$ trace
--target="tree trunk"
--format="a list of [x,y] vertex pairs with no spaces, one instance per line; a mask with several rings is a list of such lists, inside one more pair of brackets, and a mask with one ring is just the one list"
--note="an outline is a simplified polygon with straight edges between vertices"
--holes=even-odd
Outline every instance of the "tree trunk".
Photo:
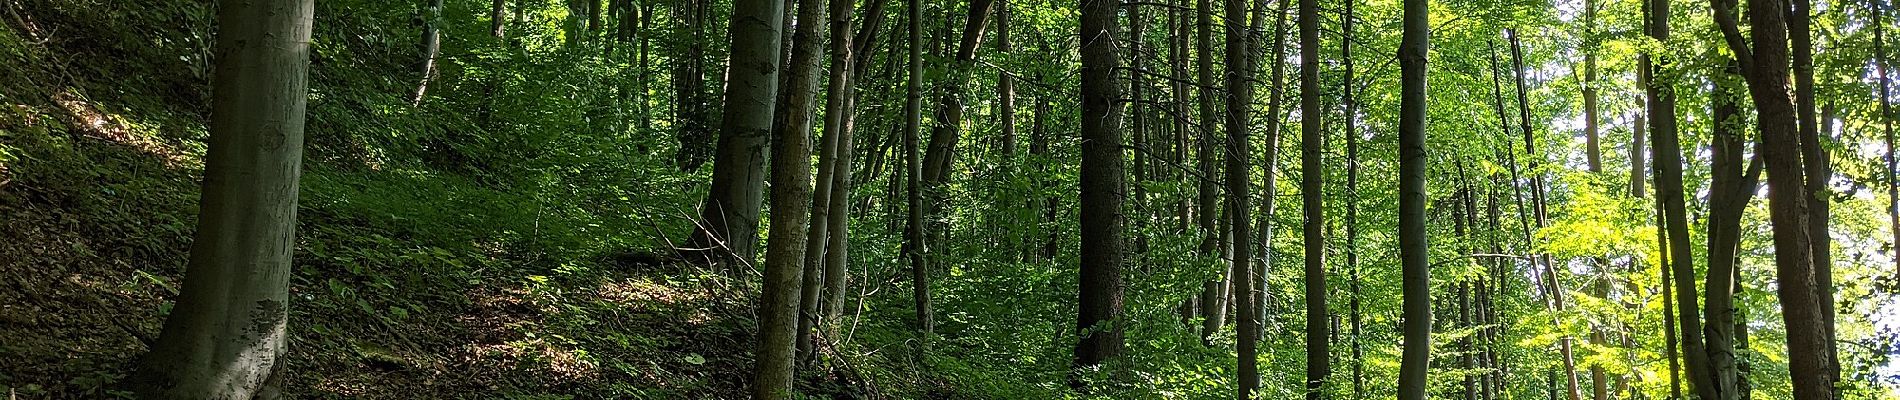
[[923,203],[919,176],[923,173],[919,151],[919,139],[921,128],[921,98],[923,71],[921,54],[923,45],[921,38],[921,0],[909,0],[908,15],[908,65],[909,71],[905,112],[905,130],[904,145],[906,168],[905,178],[907,211],[903,252],[908,260],[911,268],[915,317],[915,327],[923,338],[926,349],[930,333],[935,329],[930,301],[930,285],[929,268],[926,262],[923,235]]
[[[757,362],[752,391],[754,400],[793,398],[793,369],[804,266],[811,182],[809,133],[815,93],[817,50],[814,46],[820,24],[802,24],[794,35],[798,43],[789,75],[787,103],[781,108],[774,105],[778,55],[783,2],[779,0],[746,0],[734,7],[739,14],[733,17],[732,83],[762,88],[763,96],[749,97],[739,89],[728,89],[727,133],[772,131],[775,149],[772,153],[772,213],[759,309],[760,327]],[[799,18],[816,19],[820,0],[799,0]],[[740,125],[752,122],[770,123],[774,109],[785,113],[783,123],[772,127]],[[729,159],[723,157],[715,163],[715,172],[723,169]],[[754,115],[738,114],[750,110]]]
[[1234,307],[1237,320],[1238,391],[1237,398],[1241,400],[1252,399],[1253,391],[1261,386],[1257,362],[1257,333],[1260,320],[1255,317],[1253,265],[1248,248],[1252,240],[1249,218],[1251,214],[1248,157],[1251,153],[1248,138],[1248,114],[1252,107],[1253,91],[1251,80],[1254,59],[1250,54],[1252,35],[1247,31],[1246,0],[1227,0],[1223,3],[1226,14],[1226,45],[1227,67],[1225,84],[1229,97],[1226,105],[1227,153],[1226,188],[1228,192],[1228,209],[1232,239],[1230,246],[1233,268]]
[[[1884,18],[1886,11],[1881,8],[1878,0],[1870,0],[1869,11],[1872,15],[1875,55],[1876,59],[1874,63],[1879,82],[1877,97],[1880,105],[1878,118],[1881,122],[1886,150],[1883,155],[1885,165],[1884,174],[1887,184],[1888,203],[1885,205],[1888,211],[1890,232],[1894,237],[1889,246],[1900,246],[1900,176],[1896,176],[1900,168],[1900,158],[1896,158],[1896,136],[1893,124],[1893,115],[1890,95],[1892,86],[1888,66],[1889,61],[1884,42]],[[1894,256],[1895,268],[1895,279],[1900,281],[1900,252]]]
[[1739,83],[1739,65],[1731,60],[1728,66],[1714,74],[1718,83],[1714,92],[1712,155],[1709,216],[1707,221],[1709,262],[1705,287],[1707,291],[1706,355],[1691,353],[1690,357],[1705,357],[1708,362],[1711,382],[1718,399],[1734,399],[1738,377],[1732,343],[1736,308],[1732,290],[1739,260],[1743,211],[1755,191],[1754,178],[1744,171],[1743,138],[1738,129],[1744,126],[1740,111],[1741,94],[1731,90]]
[[[1596,62],[1597,41],[1596,34],[1596,3],[1591,0],[1585,0],[1583,6],[1583,20],[1584,32],[1581,39],[1581,50],[1584,58],[1583,75],[1580,89],[1583,101],[1584,123],[1584,130],[1586,138],[1586,165],[1589,172],[1598,173],[1602,172],[1599,126],[1600,115],[1599,111],[1598,74]],[[1606,400],[1601,389],[1593,392],[1593,400]],[[1593,378],[1601,373],[1601,367],[1592,367]]]
[[[1205,178],[1198,180],[1198,198],[1200,213],[1197,220],[1201,235],[1199,251],[1204,256],[1219,256],[1220,233],[1215,209],[1219,206],[1217,188],[1221,172],[1216,169],[1216,157],[1219,153],[1215,146],[1220,125],[1216,116],[1215,99],[1221,95],[1216,88],[1213,76],[1212,33],[1212,11],[1211,0],[1198,0],[1196,4],[1197,24],[1197,77],[1200,90],[1199,97],[1200,137],[1197,150],[1198,169]],[[1231,265],[1222,265],[1219,280],[1205,282],[1200,296],[1203,315],[1202,341],[1210,346],[1212,337],[1225,323],[1225,313],[1229,282],[1233,279]]]
[[[832,193],[838,148],[838,133],[832,118],[834,107],[842,107],[847,96],[832,88],[845,80],[840,75],[848,64],[840,62],[832,73],[832,84],[826,87],[827,93],[839,93],[826,99],[826,129],[820,141],[818,170],[809,195],[809,223],[806,228],[802,264],[805,270],[800,287],[796,340],[799,360],[809,360],[813,351],[813,334],[819,322],[821,293],[825,280],[825,258]],[[798,24],[793,39],[796,43],[793,50],[788,91],[790,102],[778,109],[785,121],[779,129],[789,129],[809,143],[813,120],[813,110],[817,109],[817,86],[823,67],[820,63],[820,53],[841,51],[834,44],[827,48],[824,38],[827,27],[835,22],[819,23],[827,10],[821,6],[828,2],[837,3],[843,0],[800,0],[797,19],[805,22]],[[810,151],[792,156],[809,166]],[[848,14],[830,19],[848,18]],[[809,168],[797,168],[810,174]]]
[[1357,243],[1358,216],[1359,136],[1357,129],[1357,105],[1354,100],[1354,76],[1355,72],[1352,55],[1353,30],[1355,19],[1354,7],[1357,0],[1344,0],[1341,22],[1341,61],[1344,67],[1341,87],[1344,112],[1343,121],[1347,155],[1347,174],[1346,181],[1347,203],[1345,222],[1345,263],[1350,275],[1349,321],[1351,356],[1352,394],[1356,398],[1365,394],[1364,369],[1364,358],[1362,342],[1363,326],[1361,296],[1361,267],[1358,260]]
[[696,230],[691,242],[696,248],[711,249],[714,258],[728,263],[728,273],[736,274],[740,266],[754,261],[758,239],[757,231],[766,175],[765,164],[769,153],[767,136],[771,132],[779,82],[781,27],[783,0],[740,0],[747,2],[736,8],[731,23],[731,54],[724,97],[726,101],[710,190],[701,213],[702,225]]
[[1330,357],[1327,325],[1323,323],[1328,311],[1327,301],[1325,224],[1323,155],[1325,136],[1323,116],[1328,114],[1321,109],[1319,73],[1320,63],[1318,55],[1320,46],[1318,0],[1299,0],[1299,20],[1301,51],[1300,85],[1301,89],[1302,152],[1301,183],[1304,249],[1304,280],[1306,304],[1306,356],[1306,399],[1319,400],[1324,397],[1323,388],[1330,371]]
[[1082,42],[1081,103],[1082,107],[1080,196],[1081,254],[1079,284],[1077,332],[1079,340],[1075,346],[1071,387],[1081,388],[1084,384],[1080,374],[1120,355],[1122,349],[1124,324],[1120,322],[1123,306],[1121,267],[1122,263],[1122,187],[1123,173],[1119,129],[1120,111],[1117,106],[1119,88],[1115,81],[1115,71],[1119,66],[1117,3],[1109,0],[1081,0],[1080,32]]
[[[1399,139],[1400,161],[1399,244],[1402,281],[1403,348],[1398,387],[1398,399],[1403,400],[1423,400],[1427,396],[1431,341],[1432,318],[1425,207],[1428,197],[1426,190],[1426,177],[1429,159],[1427,153],[1427,50],[1429,46],[1429,6],[1427,0],[1404,0],[1403,5],[1403,33],[1398,55],[1401,71],[1401,97]],[[1318,175],[1318,168],[1305,168],[1304,175]],[[1309,395],[1310,400],[1319,398]]]
[[491,35],[496,38],[501,39],[505,38],[505,28],[507,16],[506,11],[506,4],[507,0],[493,0],[490,14],[491,22]]
[[443,17],[443,0],[430,0],[424,4],[420,14],[421,24],[423,28],[419,45],[421,56],[418,65],[419,83],[409,100],[412,106],[418,105],[426,95],[430,82],[437,73],[436,61],[440,49],[441,35],[439,23]]
[[1829,375],[1832,337],[1825,324],[1825,308],[1821,303],[1821,288],[1816,287],[1816,268],[1809,228],[1809,201],[1812,197],[1805,190],[1807,184],[1796,111],[1791,99],[1788,72],[1790,66],[1789,31],[1786,10],[1789,4],[1781,0],[1748,0],[1749,28],[1753,38],[1752,48],[1747,47],[1734,18],[1725,18],[1729,4],[1714,0],[1717,17],[1732,51],[1746,61],[1742,66],[1758,113],[1757,126],[1761,154],[1768,174],[1770,217],[1773,229],[1778,290],[1788,337],[1789,366],[1795,398],[1799,400],[1831,399],[1834,391]]
[[265,2],[221,2],[217,8],[220,28],[216,40],[209,143],[200,202],[200,216],[182,289],[157,341],[142,359],[130,383],[142,399],[226,399],[279,398],[280,366],[289,338],[286,333],[288,284],[293,251],[306,104],[308,58],[314,6],[312,0]]
[[[1791,5],[1788,16],[1795,84],[1795,95],[1800,146],[1806,178],[1803,193],[1808,194],[1808,229],[1817,300],[1823,322],[1822,329],[1828,338],[1835,338],[1832,254],[1830,233],[1831,203],[1834,196],[1829,184],[1832,174],[1828,151],[1822,146],[1819,126],[1814,71],[1814,46],[1812,38],[1811,0],[1788,0]],[[1826,377],[1830,387],[1841,379],[1835,341],[1828,340],[1822,343],[1826,349]]]
[[[1539,156],[1534,145],[1534,136],[1531,126],[1531,116],[1528,103],[1521,44],[1515,31],[1507,30],[1511,46],[1519,109],[1519,123],[1524,139],[1527,159],[1527,170],[1535,174],[1531,178],[1531,191],[1534,216],[1539,230],[1549,225],[1544,192],[1544,175],[1539,170]],[[1549,282],[1546,292],[1553,312],[1566,309],[1564,291],[1558,269],[1553,266],[1549,254],[1539,254],[1539,260],[1543,268],[1544,279]],[[1566,390],[1568,400],[1580,400],[1581,394],[1578,382],[1571,336],[1566,335],[1560,338],[1559,346],[1564,367]]]
[[962,126],[964,89],[974,63],[975,53],[987,24],[993,0],[970,0],[966,21],[954,59],[944,83],[924,160],[923,182],[924,188],[933,198],[928,206],[932,212],[941,207],[938,190],[947,181]]
[[830,197],[830,211],[826,216],[827,244],[824,256],[824,297],[822,301],[821,336],[825,343],[835,343],[841,322],[848,265],[849,230],[851,209],[849,199],[851,190],[854,153],[853,134],[855,118],[857,65],[868,57],[859,58],[853,53],[852,14],[854,10],[853,0],[830,0],[830,50],[832,70],[826,96],[827,102],[825,117],[826,136],[835,136],[835,155],[830,159],[831,179],[829,193],[817,192]]

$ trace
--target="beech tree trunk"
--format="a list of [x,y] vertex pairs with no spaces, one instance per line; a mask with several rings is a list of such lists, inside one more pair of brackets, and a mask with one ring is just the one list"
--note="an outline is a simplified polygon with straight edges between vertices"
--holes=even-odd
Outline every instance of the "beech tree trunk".
[[[1399,138],[1400,162],[1399,185],[1399,227],[1403,330],[1403,345],[1398,388],[1398,400],[1422,400],[1426,398],[1429,382],[1427,377],[1430,360],[1432,317],[1425,208],[1428,197],[1426,190],[1426,175],[1428,170],[1427,139],[1427,56],[1429,45],[1429,5],[1427,0],[1404,0],[1403,5],[1403,32],[1398,55],[1401,72],[1401,96]],[[1309,168],[1305,174],[1317,175],[1318,168]],[[1309,399],[1319,399],[1309,394]]]
[[[768,139],[774,120],[774,105],[778,92],[783,10],[783,0],[743,0],[742,5],[735,5],[735,14],[732,18],[730,66],[728,70],[722,128],[715,157],[711,188],[701,214],[702,221],[691,242],[698,248],[710,249],[724,261],[730,262],[729,271],[737,271],[738,266],[755,260],[760,207],[763,200]],[[770,8],[767,16],[760,8]]]
[[[820,313],[819,304],[824,281],[824,263],[833,185],[838,148],[838,135],[828,111],[826,129],[820,143],[818,172],[807,195],[809,212],[804,239],[799,245],[803,256],[799,261],[804,270],[801,282],[797,315],[796,344],[799,360],[809,360],[814,349],[812,341]],[[823,23],[827,2],[843,2],[843,0],[799,0],[796,29],[792,37],[795,42],[792,53],[785,107],[776,108],[780,115],[779,138],[794,134],[806,142],[807,152],[786,154],[809,176],[810,140],[817,102],[818,84],[823,68],[820,55],[827,52],[825,33],[831,23]],[[845,95],[826,99],[826,110],[832,110],[835,102],[841,108]],[[834,71],[834,85],[845,80],[835,76],[849,64],[839,63]],[[839,94],[828,85],[827,92]],[[775,179],[778,167],[776,159],[774,169]],[[829,52],[837,52],[834,45]]]
[[1114,74],[1120,63],[1117,14],[1118,3],[1110,0],[1081,0],[1080,32],[1082,40],[1081,102],[1082,106],[1080,196],[1081,254],[1079,284],[1077,332],[1079,339],[1075,348],[1070,385],[1079,389],[1086,385],[1080,374],[1119,356],[1123,347],[1122,298],[1122,205],[1123,169],[1119,129],[1120,111],[1116,104],[1120,93]]
[[831,73],[826,96],[825,133],[835,150],[827,167],[831,169],[831,182],[828,193],[821,191],[817,195],[829,196],[830,211],[826,216],[825,224],[827,228],[823,276],[823,297],[821,301],[820,336],[828,345],[837,339],[841,320],[848,267],[849,221],[851,210],[849,199],[854,157],[853,131],[855,118],[857,65],[863,61],[853,51],[852,14],[855,10],[853,0],[830,0],[830,41]]
[[1347,155],[1346,159],[1347,169],[1346,185],[1347,201],[1345,220],[1345,264],[1350,276],[1349,321],[1350,336],[1352,392],[1354,396],[1363,396],[1365,392],[1363,343],[1361,339],[1363,334],[1363,322],[1361,298],[1361,268],[1358,258],[1357,238],[1358,220],[1359,134],[1357,130],[1357,105],[1354,100],[1355,72],[1352,55],[1353,30],[1355,19],[1354,7],[1357,0],[1345,0],[1341,18],[1341,61],[1343,65],[1343,76],[1341,86],[1344,112],[1343,121]]
[[[734,85],[751,84],[751,92],[764,95],[750,98],[740,89],[728,89],[727,133],[754,134],[772,129],[774,150],[772,160],[772,213],[758,314],[760,328],[752,395],[757,400],[793,398],[793,369],[804,266],[811,191],[811,171],[809,167],[811,114],[815,96],[817,50],[814,43],[822,24],[801,24],[794,36],[797,42],[789,76],[785,108],[775,107],[778,56],[783,2],[779,0],[740,0],[732,20],[733,54],[731,78]],[[799,18],[817,20],[820,0],[798,0]],[[751,122],[770,122],[775,110],[784,112],[781,125],[736,125]],[[716,173],[730,160],[723,157],[714,164]],[[767,118],[735,113],[734,108],[763,115]]]
[[1773,230],[1778,290],[1788,339],[1788,363],[1796,400],[1831,399],[1833,394],[1833,381],[1829,374],[1833,337],[1826,327],[1826,307],[1822,305],[1811,236],[1809,203],[1812,196],[1806,193],[1807,182],[1796,110],[1790,98],[1789,68],[1790,64],[1788,2],[1781,0],[1749,0],[1747,13],[1752,42],[1741,36],[1737,21],[1727,12],[1734,7],[1723,0],[1713,0],[1717,20],[1731,51],[1743,60],[1742,69],[1748,81],[1749,90],[1757,108],[1757,128],[1760,150],[1768,174],[1770,215]]
[[307,92],[307,81],[314,0],[262,2],[220,2],[216,9],[220,29],[216,36],[209,143],[200,202],[200,214],[181,291],[157,341],[142,358],[129,382],[142,399],[240,400],[280,398],[281,372],[287,342],[288,284],[294,241]]
[[441,34],[439,24],[443,17],[443,0],[430,0],[424,4],[420,14],[422,32],[419,46],[421,55],[417,68],[419,76],[419,82],[410,99],[411,106],[418,105],[425,98],[430,82],[437,73],[436,61],[440,50]]
[[[1548,226],[1544,183],[1544,174],[1539,171],[1540,156],[1535,148],[1527,92],[1521,42],[1515,30],[1506,30],[1511,45],[1512,59],[1515,75],[1519,111],[1519,126],[1522,131],[1527,158],[1527,170],[1534,175],[1530,178],[1533,213],[1538,229]],[[1553,266],[1549,254],[1539,254],[1538,261],[1542,264],[1543,278],[1547,282],[1545,291],[1553,311],[1561,311],[1566,309],[1565,297],[1559,270]],[[1581,400],[1581,393],[1576,371],[1572,338],[1566,334],[1558,340],[1563,363],[1566,393],[1569,400]]]

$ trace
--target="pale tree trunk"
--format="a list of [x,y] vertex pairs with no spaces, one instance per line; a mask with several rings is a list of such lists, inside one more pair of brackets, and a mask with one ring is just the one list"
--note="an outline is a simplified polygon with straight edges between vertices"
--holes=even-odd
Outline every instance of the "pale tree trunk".
[[[810,48],[816,36],[811,27],[821,24],[804,24],[796,35],[802,47],[790,73],[788,103],[781,109],[773,103],[778,84],[776,63],[781,36],[782,0],[739,0],[732,21],[733,51],[731,77],[735,89],[728,89],[727,134],[772,131],[776,148],[772,158],[772,218],[767,244],[763,284],[757,314],[760,320],[757,362],[752,389],[753,399],[792,399],[793,370],[799,310],[811,186],[809,129],[816,76],[816,49]],[[820,0],[799,0],[800,17],[815,16]],[[781,125],[767,127],[776,109],[787,113]],[[717,172],[726,162],[720,159],[714,167]]]
[[728,272],[736,275],[741,266],[755,260],[760,207],[764,192],[766,158],[770,154],[768,137],[775,115],[773,106],[778,94],[783,0],[744,0],[743,7],[734,6],[736,12],[732,19],[730,65],[728,69],[722,129],[715,156],[712,184],[692,242],[697,248],[708,249],[728,263]]
[[1301,181],[1304,251],[1304,278],[1306,309],[1306,399],[1322,400],[1324,384],[1330,373],[1330,343],[1327,339],[1329,326],[1323,322],[1329,310],[1327,304],[1326,250],[1323,158],[1326,133],[1323,126],[1326,112],[1321,109],[1319,70],[1320,66],[1319,53],[1320,45],[1318,0],[1299,0],[1299,22],[1301,49],[1301,66],[1300,73],[1302,149],[1301,153]]
[[1080,375],[1084,370],[1098,367],[1121,354],[1123,345],[1123,324],[1119,322],[1123,310],[1122,281],[1122,197],[1123,176],[1121,143],[1119,129],[1120,111],[1116,104],[1120,94],[1114,75],[1120,63],[1117,14],[1118,3],[1107,0],[1082,0],[1080,24],[1081,50],[1081,136],[1080,209],[1081,257],[1079,279],[1077,334],[1080,339],[1075,346],[1070,385],[1079,388],[1085,384]]
[[437,73],[437,58],[440,49],[441,35],[439,22],[442,18],[443,0],[430,0],[424,6],[420,14],[423,29],[420,41],[421,58],[418,64],[419,82],[410,99],[411,106],[418,105],[425,97],[431,81]]
[[[817,102],[818,83],[823,72],[820,55],[827,52],[825,33],[830,24],[824,22],[826,0],[800,0],[795,31],[791,37],[794,42],[787,82],[791,85],[785,89],[787,103],[777,109],[779,116],[780,142],[789,135],[794,135],[807,143],[805,153],[786,154],[807,176],[811,175],[809,145]],[[808,223],[805,228],[801,262],[804,271],[800,286],[795,339],[799,360],[809,360],[814,349],[812,339],[820,316],[819,303],[824,281],[824,261],[827,239],[835,159],[838,149],[837,134],[828,120],[826,130],[820,141],[818,172],[808,193]],[[827,108],[835,101],[827,98]],[[775,159],[775,179],[779,167]],[[844,70],[846,63],[833,70]]]
[[286,333],[288,285],[294,240],[307,91],[307,73],[314,0],[219,3],[210,133],[200,204],[200,218],[179,297],[151,351],[142,358],[130,382],[142,399],[280,399],[281,364],[289,338]]
[[[1403,345],[1398,386],[1398,400],[1423,400],[1427,397],[1431,342],[1432,318],[1426,218],[1428,158],[1427,151],[1427,56],[1429,45],[1429,6],[1427,0],[1404,0],[1403,5],[1402,36],[1398,54],[1401,71],[1401,96],[1399,138],[1400,161],[1399,186],[1399,227],[1403,328]],[[1317,175],[1318,168],[1307,168],[1303,174]]]
[[849,223],[850,207],[849,196],[852,183],[853,137],[856,98],[856,64],[862,62],[853,51],[852,16],[854,0],[830,0],[830,36],[831,74],[826,96],[825,133],[835,152],[827,165],[831,170],[831,181],[828,192],[815,192],[819,195],[829,196],[830,212],[826,215],[827,243],[823,259],[823,290],[820,308],[822,312],[820,336],[826,344],[836,343],[841,320],[848,267]]
[[1226,45],[1227,67],[1225,84],[1227,95],[1225,126],[1228,134],[1225,179],[1232,241],[1230,245],[1233,269],[1232,283],[1236,325],[1238,368],[1237,399],[1249,400],[1260,383],[1257,361],[1258,321],[1254,308],[1254,269],[1248,248],[1252,239],[1249,219],[1251,214],[1248,159],[1251,152],[1248,137],[1249,114],[1253,98],[1252,75],[1254,58],[1250,53],[1252,35],[1247,30],[1246,0],[1225,0],[1224,5],[1226,20]]

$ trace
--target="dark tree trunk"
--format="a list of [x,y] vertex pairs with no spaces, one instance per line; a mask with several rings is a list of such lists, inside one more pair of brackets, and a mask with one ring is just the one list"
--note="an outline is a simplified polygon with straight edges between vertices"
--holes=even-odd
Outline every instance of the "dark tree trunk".
[[[1533,213],[1539,229],[1548,226],[1543,173],[1538,172],[1540,156],[1535,147],[1534,136],[1532,129],[1521,43],[1515,31],[1507,30],[1511,46],[1519,109],[1519,126],[1522,131],[1527,158],[1527,170],[1537,174],[1530,177]],[[1539,254],[1539,261],[1542,265],[1543,280],[1547,281],[1545,293],[1553,311],[1561,311],[1566,309],[1565,297],[1559,270],[1553,266],[1549,254]],[[1558,341],[1563,362],[1566,394],[1568,400],[1581,400],[1581,393],[1575,365],[1572,337],[1565,335]]]
[[1317,0],[1299,0],[1299,19],[1301,51],[1300,87],[1301,91],[1302,150],[1301,183],[1304,249],[1304,278],[1306,309],[1306,399],[1319,400],[1324,397],[1323,386],[1330,372],[1330,357],[1327,325],[1323,323],[1328,311],[1327,301],[1326,262],[1323,155],[1325,136],[1323,116],[1327,114],[1320,105],[1319,15]]
[[[1252,73],[1254,69],[1251,42],[1254,34],[1247,29],[1246,0],[1226,0],[1224,9],[1227,17],[1227,60],[1226,87],[1229,97],[1226,105],[1227,153],[1226,188],[1228,192],[1228,214],[1232,239],[1230,245],[1233,268],[1234,296],[1238,364],[1237,377],[1239,382],[1237,398],[1244,400],[1251,399],[1253,391],[1261,386],[1257,362],[1259,321],[1256,315],[1254,297],[1254,268],[1248,248],[1252,243],[1250,224],[1251,196],[1248,184],[1250,145],[1248,139],[1248,115],[1253,102]],[[1256,32],[1260,20],[1256,15],[1252,26]]]
[[1354,100],[1354,76],[1355,72],[1352,55],[1353,28],[1356,16],[1354,12],[1355,0],[1345,0],[1341,18],[1341,61],[1344,67],[1341,87],[1344,112],[1343,121],[1347,155],[1347,175],[1346,180],[1347,204],[1345,220],[1345,263],[1350,275],[1349,321],[1351,356],[1351,378],[1354,397],[1363,396],[1365,392],[1364,371],[1364,358],[1362,342],[1363,324],[1361,297],[1361,268],[1358,258],[1357,238],[1358,220],[1359,134],[1357,130],[1357,105]]
[[[1429,9],[1427,0],[1404,0],[1403,5],[1403,33],[1398,55],[1401,71],[1401,97],[1399,139],[1400,160],[1399,187],[1399,229],[1404,343],[1398,385],[1398,400],[1423,400],[1427,396],[1431,341],[1432,318],[1425,207],[1427,202],[1426,181],[1429,160],[1427,152],[1427,50],[1429,46]],[[1317,165],[1309,164],[1302,174],[1312,176],[1319,175]],[[1309,395],[1309,400],[1319,400],[1316,396]]]
[[293,251],[307,93],[307,79],[314,0],[263,2],[220,2],[216,8],[220,29],[216,36],[209,143],[200,202],[200,215],[183,284],[176,303],[151,351],[144,355],[129,382],[142,399],[270,399],[280,397],[281,368],[289,338],[286,332],[289,299],[288,284]]
[[[1198,0],[1196,4],[1197,24],[1197,64],[1198,68],[1200,133],[1197,152],[1200,171],[1205,178],[1198,180],[1198,198],[1200,213],[1197,220],[1201,233],[1200,252],[1203,256],[1219,256],[1220,235],[1215,208],[1219,206],[1217,188],[1222,172],[1216,168],[1216,156],[1220,153],[1215,146],[1219,127],[1214,100],[1221,95],[1216,88],[1213,73],[1212,7],[1211,0]],[[1203,342],[1211,345],[1211,338],[1225,323],[1229,283],[1233,278],[1231,265],[1222,265],[1221,279],[1205,282],[1200,296],[1203,319],[1202,336]]]
[[[1116,104],[1119,95],[1114,73],[1120,63],[1117,14],[1117,3],[1109,0],[1081,0],[1082,71],[1081,76],[1082,105],[1080,201],[1081,251],[1078,323],[1076,329],[1080,339],[1075,347],[1073,365],[1076,374],[1085,369],[1093,368],[1119,356],[1122,350],[1123,323],[1119,322],[1122,312],[1122,200],[1120,192],[1124,182],[1119,127],[1120,111]],[[1079,375],[1071,375],[1071,386],[1079,388],[1084,384]]]
[[[680,146],[676,155],[676,162],[682,171],[695,172],[707,161],[713,150],[714,134],[710,100],[706,95],[705,60],[705,40],[700,37],[710,18],[710,0],[681,0],[676,7],[673,18],[677,24],[672,36],[674,41],[675,53],[671,59],[673,63],[674,109],[673,121]],[[522,7],[517,7],[518,14]]]

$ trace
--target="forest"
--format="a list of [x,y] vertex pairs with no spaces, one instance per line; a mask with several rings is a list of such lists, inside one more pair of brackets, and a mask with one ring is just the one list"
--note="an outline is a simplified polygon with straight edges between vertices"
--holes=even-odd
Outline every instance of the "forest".
[[6,399],[1027,399],[1900,400],[1900,162],[1895,159],[1894,5],[1869,0],[0,0],[0,391]]

